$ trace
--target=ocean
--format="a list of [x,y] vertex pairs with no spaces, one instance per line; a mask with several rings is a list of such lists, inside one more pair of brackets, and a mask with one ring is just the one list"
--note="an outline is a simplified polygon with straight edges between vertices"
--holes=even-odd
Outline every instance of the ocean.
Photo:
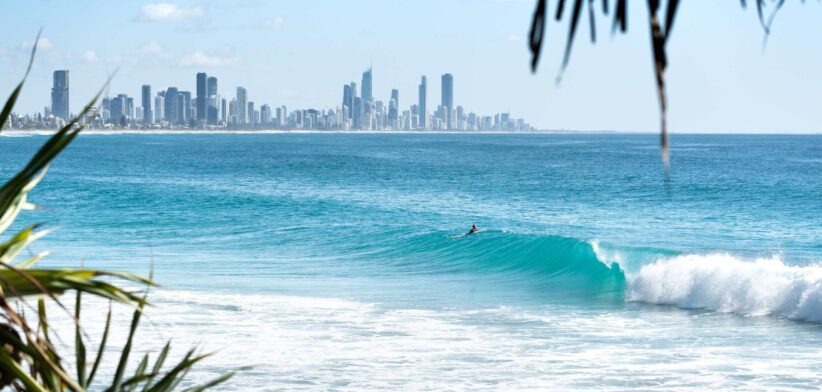
[[[53,252],[40,266],[98,268],[152,274],[162,287],[152,292],[139,347],[157,350],[170,338],[178,351],[193,345],[216,353],[190,376],[201,381],[225,371],[251,365],[219,390],[805,390],[822,388],[822,172],[822,135],[672,135],[670,172],[665,174],[656,134],[92,134],[80,136],[55,162],[30,199],[45,209],[22,214],[16,227],[41,221],[56,230],[32,247]],[[7,179],[23,166],[47,136],[0,137],[0,177]],[[481,232],[464,236],[473,223]],[[94,336],[95,321],[84,321]],[[127,324],[128,308],[118,320]]]

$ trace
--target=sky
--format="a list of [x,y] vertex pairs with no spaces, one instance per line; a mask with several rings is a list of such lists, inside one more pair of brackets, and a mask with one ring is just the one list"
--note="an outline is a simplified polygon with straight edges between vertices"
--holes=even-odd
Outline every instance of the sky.
[[[587,17],[579,30],[568,69],[557,83],[568,26],[550,21],[539,72],[531,73],[526,38],[536,0],[278,0],[105,0],[0,0],[5,10],[0,19],[5,31],[0,41],[0,92],[10,92],[23,74],[29,50],[40,27],[44,28],[35,66],[15,110],[22,113],[40,112],[49,103],[53,70],[70,69],[71,111],[77,112],[115,70],[109,94],[125,93],[139,100],[141,84],[150,84],[154,92],[172,86],[195,92],[195,73],[204,72],[219,79],[219,93],[225,98],[234,98],[236,86],[245,86],[256,105],[327,109],[341,105],[343,85],[354,80],[360,86],[362,72],[373,64],[375,98],[388,102],[392,88],[399,88],[402,110],[416,102],[420,75],[428,75],[430,112],[440,103],[440,75],[454,74],[454,103],[485,116],[505,111],[545,130],[657,131],[659,121],[645,1],[630,1],[628,34],[610,35],[610,17],[597,16],[598,42],[591,45]],[[822,6],[821,2],[788,2],[776,18],[767,45],[754,8],[743,9],[737,0],[711,1],[683,1],[668,47],[669,127],[676,132],[822,132]],[[549,1],[551,15],[557,2]]]

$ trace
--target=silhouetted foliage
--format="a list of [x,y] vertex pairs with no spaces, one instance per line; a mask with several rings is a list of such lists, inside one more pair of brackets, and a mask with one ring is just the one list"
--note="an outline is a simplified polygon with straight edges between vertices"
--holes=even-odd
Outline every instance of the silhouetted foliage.
[[[680,2],[680,0],[647,0],[648,22],[650,26],[653,59],[660,110],[661,146],[663,162],[667,168],[669,160],[667,122],[666,123],[667,105],[665,83],[665,72],[667,64],[666,46],[672,30]],[[568,65],[571,51],[583,8],[587,4],[592,43],[596,41],[595,14],[597,1],[601,2],[601,12],[605,15],[609,15],[609,0],[573,0],[573,4],[571,9],[568,35],[560,71],[560,75]],[[533,72],[536,72],[545,38],[545,29],[548,19],[548,0],[537,0],[529,36],[529,48],[532,54],[531,66]],[[758,16],[767,37],[770,32],[775,15],[784,4],[786,0],[755,0]],[[618,31],[625,33],[628,27],[628,0],[615,0],[615,8],[613,18],[612,33]],[[560,22],[567,16],[565,10],[566,0],[557,0],[555,20]],[[660,21],[660,9],[663,1],[665,1],[664,21]],[[766,18],[765,14],[769,2],[772,9]],[[740,0],[743,8],[747,6],[747,0]]]

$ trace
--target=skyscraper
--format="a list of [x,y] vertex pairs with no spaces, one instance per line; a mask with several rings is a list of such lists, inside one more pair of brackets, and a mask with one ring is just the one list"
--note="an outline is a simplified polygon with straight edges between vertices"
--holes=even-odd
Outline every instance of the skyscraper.
[[272,117],[272,112],[270,106],[266,104],[265,104],[260,107],[260,123],[263,125],[267,125],[272,122],[271,121]]
[[363,98],[354,96],[353,100],[352,109],[352,127],[355,129],[361,129],[362,125],[363,113]]
[[221,101],[218,94],[218,82],[217,78],[212,76],[207,78],[207,91],[206,93],[208,98],[207,101],[207,120],[208,124],[217,124],[219,121],[220,103]]
[[236,99],[237,103],[235,108],[235,112],[237,117],[237,124],[244,124],[247,122],[247,118],[246,111],[248,103],[247,96],[247,91],[245,88],[238,86],[236,90]]
[[225,99],[221,99],[221,121],[228,123],[227,122],[227,100]]
[[362,76],[362,90],[361,94],[364,105],[368,105],[373,102],[372,85],[372,68],[370,68],[364,72]]
[[192,118],[192,112],[191,91],[180,91],[178,95],[179,110],[180,116],[178,119],[178,123],[185,125],[187,125]]
[[397,122],[398,120],[399,104],[398,89],[392,89],[391,95],[391,99],[389,103],[388,119],[390,124],[393,128],[398,128]]
[[153,116],[151,108],[151,85],[142,85],[142,104],[143,118],[143,122],[149,124],[153,122]]
[[212,76],[207,78],[207,96],[213,96],[218,94],[218,79]]
[[179,90],[175,87],[169,87],[166,91],[164,99],[164,104],[165,120],[170,123],[175,124],[179,122],[178,101]]
[[52,114],[56,117],[69,121],[70,112],[69,105],[69,70],[58,70],[53,72],[53,86],[51,96]]
[[165,100],[164,94],[159,93],[155,98],[155,102],[154,119],[155,123],[159,123],[164,120]]
[[130,98],[124,94],[120,94],[116,97],[112,98],[109,102],[109,107],[110,119],[111,123],[121,126],[127,125],[130,117],[129,113],[128,102]]
[[426,76],[423,75],[421,78],[421,82],[419,86],[419,92],[418,115],[418,127],[421,129],[426,129],[427,121],[426,103],[427,85],[427,81]]
[[133,97],[126,97],[126,110],[127,116],[130,120],[134,118],[134,102]]
[[444,109],[444,116],[443,120],[446,121],[447,129],[453,129],[454,124],[452,112],[454,108],[453,107],[453,76],[447,72],[446,74],[442,75],[442,89],[441,93],[442,95],[442,100],[441,104]]
[[342,105],[344,113],[344,118],[351,118],[351,112],[350,114],[352,103],[352,93],[350,84],[344,85],[343,98]]
[[208,77],[206,73],[201,72],[196,74],[196,119],[201,123],[205,123],[207,119],[208,108],[208,88],[207,83]]
[[399,107],[399,94],[398,89],[392,89],[391,95],[391,99],[393,99],[397,104]]

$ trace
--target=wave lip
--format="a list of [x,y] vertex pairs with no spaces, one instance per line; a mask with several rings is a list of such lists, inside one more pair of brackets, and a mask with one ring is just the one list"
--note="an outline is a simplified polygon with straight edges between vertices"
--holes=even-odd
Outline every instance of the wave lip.
[[687,309],[702,309],[751,316],[776,316],[803,321],[822,322],[822,266],[788,266],[778,257],[756,259],[750,262],[727,254],[710,254],[704,255],[688,254],[660,260],[654,263],[643,266],[637,274],[628,277],[628,300],[664,305],[673,305]]
[[442,275],[456,273],[473,273],[493,276],[501,283],[546,285],[551,290],[594,293],[617,293],[621,296],[625,289],[624,273],[617,263],[608,263],[599,259],[590,242],[568,237],[513,233],[505,231],[489,230],[472,236],[454,236],[444,232],[433,232],[390,240],[382,244],[369,256],[385,265],[390,265],[406,273]]

